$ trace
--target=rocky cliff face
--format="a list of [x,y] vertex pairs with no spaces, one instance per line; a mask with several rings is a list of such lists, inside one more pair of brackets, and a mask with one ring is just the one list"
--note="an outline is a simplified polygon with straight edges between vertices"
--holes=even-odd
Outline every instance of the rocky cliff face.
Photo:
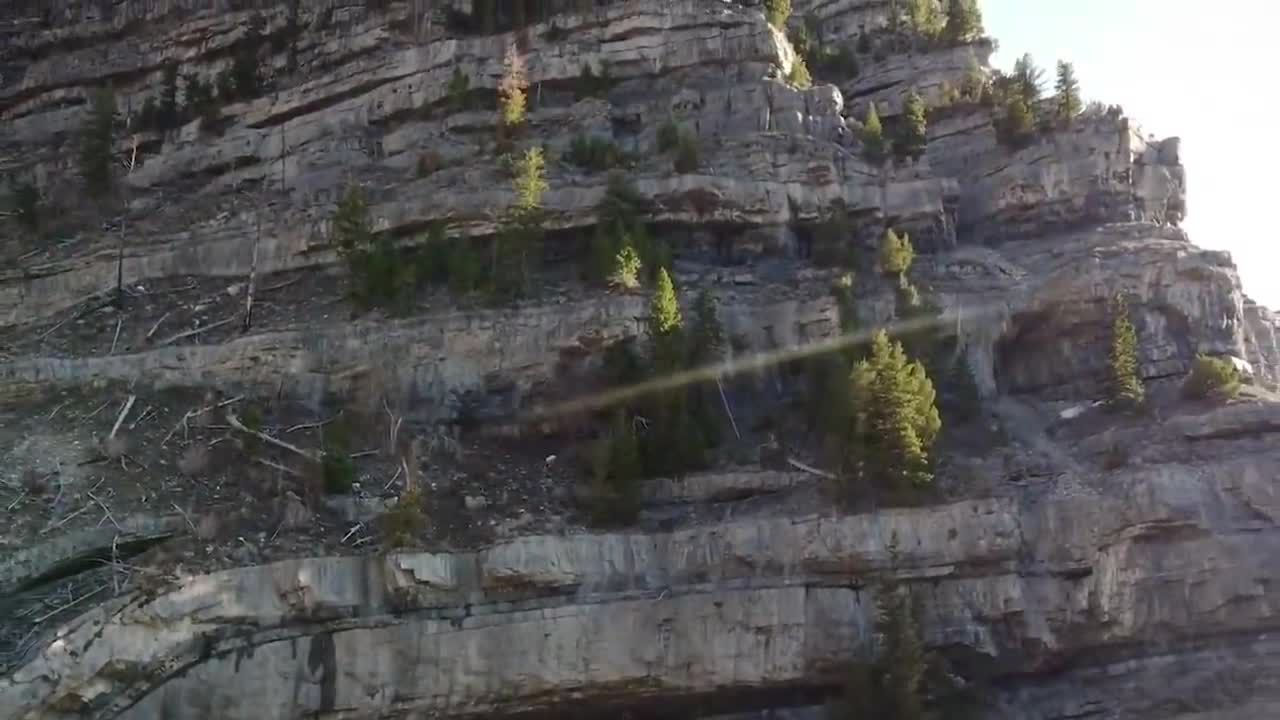
[[[486,32],[471,1],[11,3],[0,14],[0,169],[39,186],[47,220],[41,238],[12,221],[0,226],[0,443],[9,529],[0,536],[0,716],[19,718],[380,718],[525,712],[760,717],[763,710],[813,716],[849,661],[868,655],[878,588],[896,577],[921,601],[924,636],[978,692],[987,718],[1256,717],[1280,708],[1275,642],[1278,532],[1280,320],[1245,297],[1229,255],[1197,248],[1177,225],[1188,209],[1177,139],[1149,140],[1122,114],[1093,113],[1016,151],[998,142],[992,109],[947,98],[973,59],[985,68],[992,42],[880,49],[800,90],[786,81],[798,55],[751,1],[547,2],[517,31],[505,5]],[[734,371],[719,388],[735,432],[714,473],[648,483],[640,525],[610,534],[584,530],[572,499],[574,430],[565,422],[522,425],[527,412],[593,394],[607,346],[643,333],[646,296],[586,288],[569,268],[584,255],[608,181],[563,159],[576,136],[609,139],[632,158],[625,172],[651,229],[669,241],[685,302],[706,288],[718,303]],[[836,338],[841,322],[824,251],[867,257],[885,226],[909,231],[919,253],[911,277],[939,307],[984,396],[985,413],[943,450],[936,497],[923,507],[832,514],[811,445],[779,420],[795,388],[786,370],[758,360]],[[375,230],[410,248],[437,222],[454,238],[486,244],[511,200],[507,169],[494,147],[493,93],[509,46],[525,59],[531,108],[523,140],[547,148],[546,249],[531,298],[500,308],[424,290],[400,318],[352,312],[330,228],[335,200],[354,182],[366,188]],[[264,91],[164,132],[136,125],[145,100],[158,97],[167,65],[209,81],[230,64],[254,25]],[[81,198],[75,155],[89,90],[109,82],[129,127],[115,136],[119,193],[95,207]],[[1127,295],[1154,413],[1134,418],[1103,412],[1112,299]],[[870,101],[892,122],[913,87],[931,107],[928,151],[916,161],[870,164],[855,136]],[[339,410],[365,427],[353,497],[323,499],[299,454],[318,453]],[[888,5],[874,0],[795,0],[793,19],[832,45],[881,36]],[[1235,358],[1251,375],[1243,397],[1224,406],[1181,401],[1176,387],[1198,353]],[[426,496],[427,528],[394,552],[379,519],[415,481]],[[859,272],[854,302],[864,327],[890,320],[895,309],[889,284]],[[701,157],[694,172],[675,173],[657,132],[670,119],[695,136]],[[608,74],[605,90],[586,91],[582,67]],[[233,427],[254,410],[263,445]],[[240,321],[248,282],[257,288],[252,326]],[[457,72],[469,80],[466,103],[447,91]]]

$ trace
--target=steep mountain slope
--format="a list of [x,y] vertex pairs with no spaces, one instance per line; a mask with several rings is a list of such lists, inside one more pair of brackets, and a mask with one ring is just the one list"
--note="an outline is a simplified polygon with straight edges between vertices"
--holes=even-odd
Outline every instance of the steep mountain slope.
[[[997,110],[952,96],[975,61],[984,73],[992,42],[902,42],[885,29],[889,3],[873,0],[794,0],[790,36],[807,30],[821,48],[847,48],[854,63],[812,62],[813,87],[794,87],[796,49],[753,2],[624,0],[509,4],[473,0],[233,2],[13,2],[0,11],[0,172],[40,188],[40,232],[0,218],[0,451],[8,526],[0,562],[0,716],[20,718],[374,718],[525,713],[702,717],[783,709],[811,716],[870,648],[879,589],[896,578],[919,600],[924,639],[977,694],[985,718],[1255,717],[1280,708],[1277,579],[1271,552],[1279,549],[1280,319],[1245,298],[1230,256],[1194,247],[1177,225],[1187,210],[1177,139],[1148,139],[1119,111],[1094,110],[1015,149],[997,137]],[[707,290],[724,323],[726,370],[716,394],[732,424],[709,472],[644,482],[641,519],[617,531],[587,530],[580,499],[584,439],[596,433],[609,348],[644,333],[648,292],[599,288],[582,278],[614,175],[573,162],[581,137],[613,143],[638,216],[670,249],[683,303]],[[982,411],[946,430],[934,493],[920,507],[832,510],[821,454],[797,418],[796,373],[774,359],[835,339],[848,319],[830,257],[854,260],[854,313],[865,328],[894,318],[894,288],[872,271],[875,246],[886,226],[909,233],[919,254],[911,271],[983,395]],[[513,148],[545,148],[544,242],[525,298],[501,304],[423,284],[396,313],[357,310],[335,241],[334,207],[352,185],[364,187],[374,231],[411,253],[447,237],[486,254],[513,200],[494,94],[513,47],[527,73],[530,114]],[[113,137],[114,194],[86,199],[76,162],[91,90],[111,85],[123,125]],[[1146,416],[1103,409],[1114,298],[1124,295],[1138,334],[1138,369],[1151,398]],[[249,49],[259,87],[157,130],[141,109],[163,102],[166,68],[177,68],[183,102],[192,78],[230,77]],[[892,129],[912,89],[930,106],[928,149],[918,159],[869,163],[858,131],[873,100]],[[1232,358],[1251,375],[1245,393],[1228,404],[1182,400],[1177,387],[1199,353]],[[343,425],[356,492],[326,497],[315,460],[332,454]],[[388,521],[417,487],[425,517],[396,550]],[[695,141],[697,159],[678,173],[662,135],[673,124]]]

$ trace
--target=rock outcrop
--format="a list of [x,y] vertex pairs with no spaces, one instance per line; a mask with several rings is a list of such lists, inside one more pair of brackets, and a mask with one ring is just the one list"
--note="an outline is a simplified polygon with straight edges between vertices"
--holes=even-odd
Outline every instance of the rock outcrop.
[[[849,663],[871,656],[877,595],[890,578],[912,590],[927,644],[954,664],[987,718],[1254,718],[1280,711],[1279,619],[1280,482],[1280,318],[1247,298],[1228,254],[1198,249],[1178,226],[1189,207],[1178,139],[1150,139],[1118,111],[1092,111],[1015,149],[999,142],[992,108],[950,97],[974,61],[986,73],[994,42],[881,44],[889,4],[880,0],[798,0],[790,22],[856,54],[857,73],[815,65],[811,88],[789,82],[798,54],[753,1],[547,1],[520,21],[514,2],[188,2],[57,0],[0,7],[0,169],[40,188],[45,236],[0,217],[0,440],[16,440],[0,466],[0,499],[18,519],[0,537],[0,651],[0,716],[33,720],[499,717],[520,713],[657,716],[675,706],[698,718],[818,717]],[[723,323],[723,373],[700,378],[726,419],[716,471],[646,481],[635,525],[588,533],[563,506],[598,463],[586,440],[537,413],[599,400],[612,350],[646,334],[647,292],[591,288],[579,272],[614,175],[625,176],[637,214],[668,247],[686,318],[705,289]],[[939,451],[937,492],[919,507],[835,511],[817,444],[793,411],[805,359],[855,321],[867,329],[895,319],[895,286],[875,270],[874,247],[887,226],[909,233],[918,253],[909,278],[938,309],[955,367],[967,366],[985,403]],[[488,252],[514,196],[493,105],[509,47],[523,58],[531,112],[512,146],[546,149],[545,238],[528,297],[506,306],[426,288],[393,313],[366,312],[349,302],[332,225],[334,203],[354,183],[366,190],[373,232],[410,252],[430,247],[428,227]],[[263,89],[163,131],[138,125],[168,66],[213,83],[254,36],[256,57]],[[127,127],[116,135],[117,194],[94,205],[83,200],[74,157],[89,91],[109,82]],[[1103,412],[1115,299],[1124,297],[1138,336],[1138,371],[1153,399],[1147,417]],[[932,108],[924,156],[872,164],[857,137],[867,104],[875,102],[891,130],[911,88]],[[1179,399],[1176,386],[1199,353],[1232,358],[1251,373],[1243,398],[1217,404]],[[622,157],[611,173],[579,166],[570,150],[585,137],[609,144]],[[696,169],[679,173],[659,136],[672,124],[697,146]],[[343,453],[372,463],[349,471],[350,498],[320,500]],[[336,443],[342,425],[368,430],[359,448]]]
[[[80,617],[0,687],[0,704],[12,718],[57,717],[55,708],[88,710],[88,717],[130,719],[300,717],[312,712],[379,718],[411,712],[502,712],[598,702],[826,684],[851,649],[866,646],[874,618],[876,583],[891,572],[926,595],[928,641],[939,648],[965,647],[970,670],[1031,680],[997,697],[1000,717],[1067,718],[1083,713],[1146,718],[1158,707],[1196,707],[1198,684],[1177,681],[1201,653],[1213,652],[1213,669],[1196,669],[1202,683],[1231,674],[1234,682],[1214,690],[1217,707],[1280,702],[1268,677],[1276,671],[1275,649],[1263,633],[1277,622],[1277,569],[1268,557],[1280,548],[1280,498],[1275,489],[1276,450],[1208,464],[1183,463],[1181,448],[1214,436],[1229,444],[1246,416],[1268,416],[1271,436],[1280,431],[1280,412],[1274,404],[1183,418],[1145,443],[1140,464],[1089,480],[1066,493],[1061,484],[935,507],[857,515],[750,519],[662,533],[525,537],[467,554],[393,554],[382,557],[305,559],[179,579],[163,590],[122,597]],[[1080,694],[1073,674],[1055,680],[1051,670],[1074,657],[1079,677],[1106,676],[1100,688]],[[1163,648],[1161,656],[1143,654],[1154,643]],[[1140,682],[1144,693],[1120,689]]]

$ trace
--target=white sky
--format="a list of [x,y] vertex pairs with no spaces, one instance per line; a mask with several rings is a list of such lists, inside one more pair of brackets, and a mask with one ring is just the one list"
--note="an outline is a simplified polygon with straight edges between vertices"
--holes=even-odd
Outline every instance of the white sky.
[[1073,62],[1086,99],[1119,104],[1145,132],[1182,138],[1182,159],[1188,175],[1188,213],[1184,226],[1198,246],[1230,251],[1241,272],[1246,294],[1272,308],[1280,310],[1280,223],[1274,210],[1280,210],[1280,61],[1280,0],[980,0],[987,32],[998,40],[1000,48],[992,63],[1007,70],[1020,55],[1029,51],[1050,78],[1058,58]]

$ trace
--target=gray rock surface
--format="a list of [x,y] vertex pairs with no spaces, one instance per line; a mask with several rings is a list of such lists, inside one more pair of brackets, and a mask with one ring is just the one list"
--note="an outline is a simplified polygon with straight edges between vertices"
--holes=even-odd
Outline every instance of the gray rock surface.
[[[1263,718],[1280,708],[1276,551],[1280,551],[1280,407],[1262,391],[1221,407],[1157,404],[1149,418],[1116,417],[1093,406],[1105,387],[1112,299],[1124,295],[1139,336],[1139,372],[1160,398],[1202,352],[1247,361],[1263,389],[1280,383],[1280,319],[1246,299],[1229,255],[1197,248],[1177,226],[1188,209],[1178,139],[1151,139],[1120,114],[1087,116],[1016,151],[998,144],[987,108],[940,105],[943,82],[957,83],[971,56],[986,65],[991,43],[860,58],[862,73],[796,89],[785,82],[796,55],[756,2],[612,0],[579,15],[576,2],[554,2],[555,18],[518,33],[458,36],[448,12],[471,10],[470,0],[347,3],[301,0],[295,70],[280,43],[260,57],[270,92],[222,107],[226,127],[120,134],[116,158],[138,156],[111,217],[89,214],[71,159],[88,90],[110,79],[126,113],[154,95],[167,62],[209,78],[224,68],[252,13],[222,2],[56,0],[0,7],[0,172],[32,178],[69,229],[41,245],[0,225],[0,327],[22,350],[0,349],[0,398],[95,388],[106,382],[225,391],[319,406],[375,386],[400,397],[412,422],[478,420],[496,433],[524,411],[579,397],[610,342],[643,333],[647,296],[557,287],[513,307],[417,310],[400,319],[296,313],[230,338],[210,334],[147,350],[50,350],[33,339],[116,283],[118,266],[127,289],[183,276],[240,285],[254,264],[260,277],[291,270],[319,297],[342,270],[330,241],[333,204],[351,181],[367,188],[375,230],[413,246],[427,223],[443,220],[451,236],[486,242],[512,199],[489,105],[508,45],[519,44],[528,70],[531,110],[521,143],[547,146],[548,270],[562,272],[591,232],[608,179],[562,157],[578,134],[608,139],[635,158],[626,170],[656,234],[672,242],[683,303],[707,287],[718,301],[730,361],[831,339],[839,324],[828,273],[807,262],[821,221],[843,211],[849,229],[829,244],[864,259],[887,224],[909,232],[919,253],[910,277],[944,311],[1008,444],[968,463],[976,477],[941,479],[961,489],[933,506],[846,514],[823,512],[815,476],[750,467],[651,482],[644,531],[543,535],[532,503],[493,524],[500,542],[469,550],[302,557],[260,566],[270,533],[237,537],[225,560],[251,567],[154,574],[143,588],[66,607],[8,644],[22,652],[0,678],[0,718],[121,720],[411,717],[665,704],[697,696],[768,697],[740,718],[819,717],[822,710],[774,691],[822,691],[838,681],[840,663],[870,652],[877,591],[892,574],[921,600],[927,643],[995,683],[985,689],[987,718]],[[0,609],[22,586],[98,558],[115,542],[148,542],[186,526],[171,519],[57,536],[0,561]],[[856,119],[871,100],[892,116],[912,86],[932,105],[929,150],[920,160],[876,167],[861,159]],[[795,0],[792,24],[814,17],[828,42],[849,42],[885,21],[884,0]],[[387,502],[318,504],[288,495],[268,506],[286,535],[325,520],[375,525]],[[520,499],[495,476],[432,496],[451,512],[480,515]],[[892,319],[892,290],[866,262],[853,283],[863,328]],[[676,175],[656,136],[670,119],[698,139],[698,171]],[[97,471],[47,442],[22,444],[14,462],[62,468],[81,485]],[[455,69],[468,77],[476,104],[460,111],[442,100]],[[609,90],[588,98],[576,84],[585,65],[610,74]],[[286,2],[261,8],[267,34],[278,41],[290,20]],[[213,546],[232,519],[202,516],[191,530]],[[777,378],[752,371],[751,390],[777,392]],[[159,467],[129,483],[170,482]],[[529,484],[560,481],[549,462]],[[420,160],[434,154],[440,168],[419,174]],[[323,555],[305,535],[298,552]]]
[[[1008,692],[1009,716],[1065,718],[1082,709],[1128,717],[1157,717],[1161,705],[1195,698],[1195,685],[1173,681],[1190,667],[1202,683],[1232,672],[1239,682],[1216,687],[1214,708],[1276,702],[1274,647],[1255,631],[1275,622],[1277,568],[1267,559],[1280,547],[1272,451],[1201,466],[1153,461],[1088,481],[1074,492],[1033,492],[867,515],[748,519],[664,533],[522,537],[472,553],[305,559],[181,579],[161,593],[121,598],[81,616],[0,686],[0,705],[10,717],[56,718],[56,707],[90,707],[97,718],[260,718],[340,711],[351,717],[374,717],[394,711],[526,710],[566,692],[583,701],[783,686],[820,677],[851,648],[867,648],[878,584],[890,571],[929,598],[924,621],[930,645],[967,648],[996,675],[1045,672],[1064,656],[1099,658],[1066,678],[1049,673]],[[1272,405],[1181,419],[1205,433],[1224,432],[1251,412],[1280,420]],[[1135,641],[1185,649],[1185,654],[1131,658]],[[1178,447],[1188,441],[1175,426],[1145,438],[1151,446]],[[1107,679],[1084,696],[1068,690],[1091,675]],[[900,550],[895,564],[887,547],[893,539]],[[1212,652],[1212,670],[1196,660]]]

